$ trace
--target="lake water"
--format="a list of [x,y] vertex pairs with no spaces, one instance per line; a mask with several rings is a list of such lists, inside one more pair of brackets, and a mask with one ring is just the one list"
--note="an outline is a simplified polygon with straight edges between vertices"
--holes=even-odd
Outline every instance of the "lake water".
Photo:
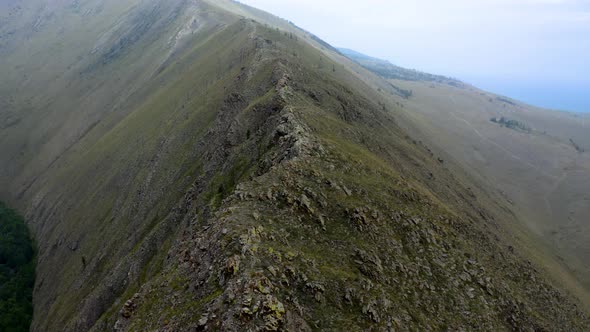
[[466,81],[481,89],[494,93],[502,95],[539,107],[550,109],[578,112],[590,112],[590,81],[586,82],[555,82],[506,80],[471,79]]

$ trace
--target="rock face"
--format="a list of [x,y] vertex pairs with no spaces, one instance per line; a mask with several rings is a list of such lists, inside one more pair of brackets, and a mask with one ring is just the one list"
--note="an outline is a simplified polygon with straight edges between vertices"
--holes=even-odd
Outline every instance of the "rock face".
[[[71,84],[61,88],[81,101],[92,100],[110,111],[95,113],[96,123],[75,122],[81,134],[61,140],[64,130],[45,129],[55,143],[37,147],[49,160],[14,159],[29,166],[10,185],[22,194],[11,199],[28,211],[40,250],[33,331],[175,331],[440,330],[547,330],[584,331],[590,328],[588,316],[567,291],[552,283],[502,227],[514,219],[506,202],[462,173],[452,173],[428,148],[417,144],[399,125],[397,115],[400,100],[383,95],[355,74],[355,67],[311,35],[273,17],[229,1],[207,1],[127,2],[132,14],[119,13],[121,33],[105,31],[91,52],[90,63],[83,57],[75,73],[96,89],[115,82],[139,80],[128,90],[73,91]],[[117,10],[110,1],[96,15]],[[146,73],[127,70],[138,62]],[[73,113],[58,114],[70,122],[77,116]],[[115,35],[128,36],[113,43]],[[49,21],[46,30],[59,23]],[[3,173],[18,168],[12,164]]]

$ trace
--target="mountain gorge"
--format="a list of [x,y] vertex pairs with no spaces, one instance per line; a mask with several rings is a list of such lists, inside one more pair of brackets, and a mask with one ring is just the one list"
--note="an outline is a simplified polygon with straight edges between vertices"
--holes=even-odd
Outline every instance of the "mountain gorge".
[[[585,280],[557,261],[544,242],[529,234],[528,224],[546,226],[530,217],[515,194],[491,182],[502,172],[500,156],[483,153],[491,171],[478,175],[471,160],[460,158],[463,146],[456,143],[462,120],[435,121],[458,114],[434,107],[429,98],[442,95],[463,105],[471,88],[456,81],[411,80],[407,77],[386,77],[355,62],[311,34],[286,21],[232,1],[186,0],[73,1],[1,0],[0,5],[0,198],[24,213],[38,246],[32,331],[351,330],[544,330],[582,331],[590,329]],[[581,130],[569,139],[585,150],[589,137]],[[482,103],[512,104],[478,92]],[[484,115],[490,128],[509,130],[490,121],[491,112]],[[540,128],[532,119],[509,116]],[[565,124],[553,136],[570,131]]]

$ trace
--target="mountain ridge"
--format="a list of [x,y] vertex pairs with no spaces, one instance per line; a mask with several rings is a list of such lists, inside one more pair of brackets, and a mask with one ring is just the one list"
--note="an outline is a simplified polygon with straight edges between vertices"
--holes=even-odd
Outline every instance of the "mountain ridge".
[[[9,197],[26,215],[39,243],[38,279],[35,287],[33,331],[174,330],[202,329],[210,330],[418,329],[457,328],[499,330],[560,327],[565,330],[585,330],[589,318],[566,291],[558,288],[528,257],[503,226],[513,218],[508,202],[462,173],[445,154],[410,136],[402,123],[408,99],[379,92],[361,69],[292,24],[230,1],[114,2],[106,2],[90,24],[101,27],[99,48],[87,42],[86,54],[68,75],[66,86],[53,85],[52,89],[22,105],[17,101],[7,111],[24,117],[1,134],[3,157],[1,196]],[[19,144],[25,128],[36,128],[36,136],[53,138],[47,146],[29,138],[23,155]],[[79,115],[73,105],[78,101],[95,109]],[[25,100],[6,79],[0,87]],[[118,12],[115,32],[103,20]],[[37,33],[61,29],[55,20]],[[7,57],[0,63],[3,73],[15,59]],[[93,1],[72,9],[86,14]],[[23,84],[34,87],[37,83],[25,79]],[[39,150],[44,157],[29,157]],[[46,55],[48,64],[57,55]]]

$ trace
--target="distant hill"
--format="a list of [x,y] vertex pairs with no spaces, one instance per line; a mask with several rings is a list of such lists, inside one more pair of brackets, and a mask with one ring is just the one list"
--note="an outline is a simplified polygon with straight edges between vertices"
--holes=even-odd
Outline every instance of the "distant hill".
[[465,85],[458,80],[443,76],[430,74],[416,70],[403,68],[395,65],[386,60],[371,57],[356,51],[344,48],[338,48],[339,52],[366,68],[372,71],[378,75],[388,79],[397,79],[411,81],[422,81],[442,83],[460,87]]

